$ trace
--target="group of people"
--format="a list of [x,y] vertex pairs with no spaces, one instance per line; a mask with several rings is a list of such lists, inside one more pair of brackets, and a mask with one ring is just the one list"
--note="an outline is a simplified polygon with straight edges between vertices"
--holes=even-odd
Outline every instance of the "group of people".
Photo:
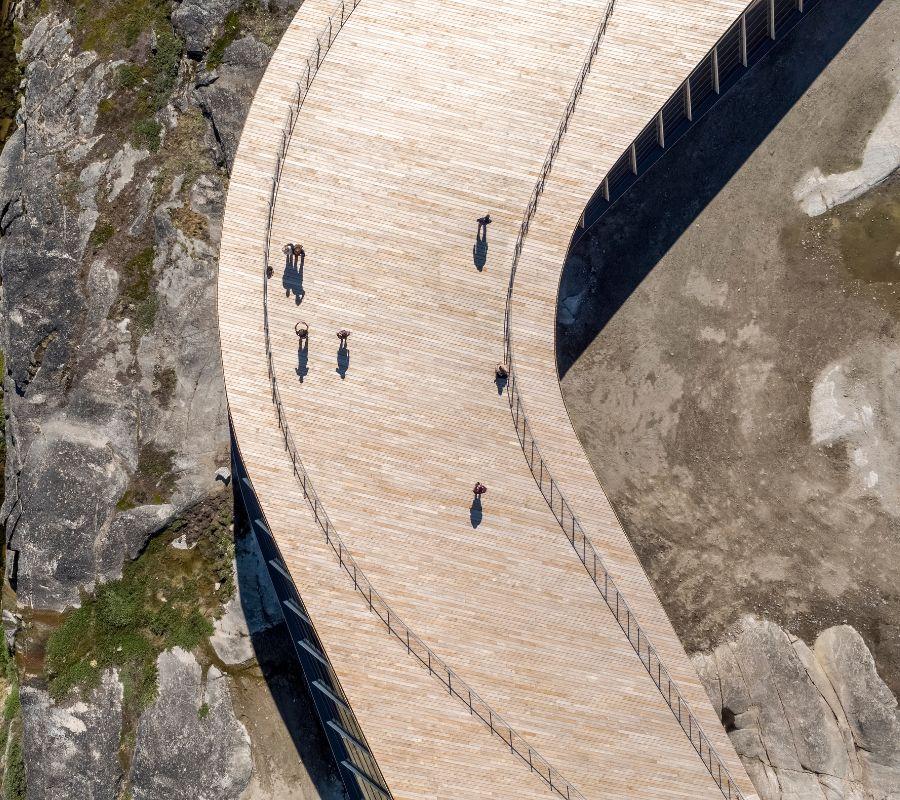
[[[298,337],[298,344],[300,349],[304,349],[308,340],[309,334],[309,325],[304,321],[298,321],[295,326],[295,332]],[[347,341],[350,335],[349,331],[345,329],[340,329],[336,335],[340,342],[340,349],[345,350],[348,346]]]
[[[305,258],[305,251],[301,243],[286,243],[282,249],[287,261],[287,266],[296,269],[302,269]],[[303,357],[308,346],[309,336],[309,324],[301,320],[295,324],[295,333],[298,338],[298,349]],[[342,329],[335,334],[339,340],[339,361],[342,354],[347,355],[350,331]],[[486,240],[487,226],[492,222],[490,214],[477,219],[478,227],[477,240],[483,242]],[[481,498],[487,491],[487,486],[477,481],[472,490],[475,497],[476,503],[480,504]],[[507,379],[508,373],[504,365],[498,364],[496,370],[498,379]],[[343,370],[340,363],[338,371],[343,379],[346,370],[346,365]],[[268,278],[273,276],[274,270],[270,265],[267,271]]]
[[305,251],[302,244],[298,244],[288,243],[283,247],[282,251],[289,260],[290,266],[298,267],[298,261],[301,266],[305,258]]

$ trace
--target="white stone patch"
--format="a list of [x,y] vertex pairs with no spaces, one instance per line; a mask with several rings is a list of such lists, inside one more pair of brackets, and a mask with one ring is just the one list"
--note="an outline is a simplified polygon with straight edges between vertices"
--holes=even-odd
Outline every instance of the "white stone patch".
[[684,290],[685,294],[697,300],[704,306],[721,308],[725,304],[728,294],[728,283],[720,280],[712,281],[703,274],[697,271],[692,271],[686,280]]
[[844,444],[847,455],[847,482],[845,491],[848,497],[867,495],[877,498],[885,510],[900,517],[900,463],[893,444],[900,435],[900,407],[895,400],[900,389],[900,353],[896,348],[872,345],[829,365],[821,371],[812,389],[809,410],[811,440],[814,445],[827,446]]
[[141,161],[149,156],[149,151],[132,147],[130,143],[126,142],[110,161],[107,173],[107,179],[111,188],[108,198],[110,202],[114,201],[125,187],[133,180],[136,166]]
[[738,345],[753,344],[758,343],[762,335],[762,331],[756,320],[752,320],[737,331],[736,340]]
[[725,331],[720,329],[715,329],[707,326],[700,329],[700,340],[711,342],[718,344],[724,344],[727,338],[727,335]]
[[818,167],[806,173],[794,188],[794,198],[808,216],[817,216],[834,207],[858,197],[888,177],[900,164],[900,92],[891,102],[884,116],[872,132],[864,150],[861,166],[851,171],[825,176]]
[[57,713],[55,719],[58,726],[73,733],[79,734],[87,732],[87,727],[83,721],[74,714],[88,710],[81,702],[72,708],[73,713],[69,713],[60,709]]
[[823,370],[813,386],[809,412],[812,441],[815,445],[830,444],[861,430],[864,426],[861,411],[855,407],[848,394],[843,364],[838,363]]

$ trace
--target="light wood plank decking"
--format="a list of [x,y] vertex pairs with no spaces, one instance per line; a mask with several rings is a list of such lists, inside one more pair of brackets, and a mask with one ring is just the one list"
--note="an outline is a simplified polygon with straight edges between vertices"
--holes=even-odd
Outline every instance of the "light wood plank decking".
[[[281,269],[270,280],[270,323],[276,370],[291,429],[316,488],[341,536],[370,579],[404,621],[587,798],[713,798],[722,797],[563,536],[534,482],[516,439],[506,400],[493,384],[494,366],[503,354],[503,303],[520,218],[604,7],[581,0],[546,5],[516,0],[363,0],[332,46],[304,102],[285,164],[273,228],[272,263],[280,266],[283,241],[302,241],[306,249],[303,304],[279,291]],[[265,357],[261,284],[268,195],[286,108],[332,2],[306,0],[273,56],[246,123],[231,180],[220,256],[219,313],[227,393],[238,443],[275,538],[395,798],[521,798],[548,796],[547,788],[388,634],[359,598],[316,527],[284,451],[272,404]],[[748,797],[753,791],[681,646],[602,493],[567,418],[556,379],[553,333],[556,287],[569,237],[584,204],[608,167],[743,7],[734,0],[619,0],[526,241],[513,298],[513,344],[530,420],[559,481],[729,770]],[[299,383],[294,323],[310,323],[309,374]],[[475,218],[491,212],[485,271],[474,267]],[[349,371],[343,381],[336,372],[337,329],[351,330]],[[469,514],[475,480],[489,486],[480,522]]]

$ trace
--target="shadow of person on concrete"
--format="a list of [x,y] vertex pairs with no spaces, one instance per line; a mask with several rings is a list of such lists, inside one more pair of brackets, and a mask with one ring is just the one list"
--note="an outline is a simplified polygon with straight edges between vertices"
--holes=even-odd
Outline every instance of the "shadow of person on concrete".
[[482,521],[483,517],[483,509],[480,496],[476,495],[473,500],[470,510],[470,522],[473,528],[476,529]]
[[337,364],[336,371],[342,380],[345,379],[350,363],[350,352],[345,340],[339,347],[336,358],[337,360]]
[[504,375],[499,370],[495,372],[495,378],[494,382],[497,388],[498,394],[500,396],[502,396],[508,384],[508,375]]
[[305,378],[309,374],[308,359],[308,339],[302,340],[298,350],[298,365],[295,371],[299,378],[300,383],[303,383]]
[[729,181],[879,5],[881,0],[832,0],[817,6],[744,76],[594,224],[585,232],[576,232],[577,243],[569,251],[560,286],[569,286],[572,294],[587,288],[574,319],[562,325],[560,307],[566,297],[559,296],[556,323],[557,367],[560,380],[670,248]]
[[487,240],[482,241],[483,240],[478,239],[473,246],[473,261],[478,271],[483,271],[486,264],[488,248]]
[[[234,528],[237,589],[243,613],[248,622],[251,648],[256,659],[264,688],[278,712],[283,729],[277,727],[277,719],[268,723],[272,730],[265,731],[267,746],[271,745],[273,751],[267,756],[279,770],[296,770],[299,774],[289,776],[295,780],[304,780],[302,772],[308,773],[318,796],[325,800],[347,800],[340,774],[317,714],[280,609],[280,604],[265,570],[263,559],[236,486],[234,496],[235,505]],[[283,740],[293,755],[283,754],[281,758],[297,765],[277,763],[278,743]],[[253,684],[255,669],[242,667],[242,686]],[[253,694],[243,694],[249,702],[253,702]]]

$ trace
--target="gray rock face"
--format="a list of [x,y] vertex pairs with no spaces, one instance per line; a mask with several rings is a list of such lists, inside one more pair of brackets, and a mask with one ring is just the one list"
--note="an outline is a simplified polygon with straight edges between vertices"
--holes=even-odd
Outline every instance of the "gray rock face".
[[254,535],[244,535],[235,542],[235,593],[225,606],[224,613],[214,624],[215,630],[210,642],[222,662],[229,665],[241,664],[255,657],[251,636],[281,623],[283,618],[279,601],[275,594]]
[[[51,15],[39,21],[21,49],[26,91],[18,129],[0,155],[0,245],[2,344],[8,370],[5,386],[8,434],[5,517],[10,548],[18,552],[18,603],[57,610],[78,604],[80,592],[121,574],[123,560],[135,556],[150,535],[181,509],[216,490],[215,469],[227,462],[227,431],[214,311],[215,265],[223,202],[222,178],[217,174],[199,176],[183,198],[150,208],[150,196],[137,187],[152,185],[156,174],[146,163],[150,153],[125,144],[110,157],[98,155],[97,107],[108,90],[116,64],[98,61],[93,53],[75,53],[68,22]],[[128,235],[142,235],[151,220],[155,279],[154,319],[134,352],[131,319],[111,319],[110,312],[120,295],[120,265],[108,264],[106,256],[93,256],[87,246],[99,216],[98,203],[133,204],[139,209]],[[162,503],[122,511],[116,508],[138,468],[144,448],[171,454],[173,490]],[[188,237],[172,223],[171,215],[188,203],[190,213],[207,220],[208,236]],[[160,392],[159,375],[167,375],[167,392]]]
[[720,646],[712,653],[694,657],[707,691],[762,800],[889,800],[900,796],[900,712],[895,698],[876,672],[874,661],[860,635],[850,626],[832,627],[821,634],[811,649],[773,623],[746,618],[737,639]]
[[115,671],[106,671],[102,677],[100,686],[85,700],[66,705],[56,705],[45,691],[27,687],[21,689],[24,757],[27,770],[27,800],[115,800],[118,796],[121,773],[117,755],[122,721],[123,688]]
[[[127,482],[122,463],[136,454],[110,445],[114,437],[129,441],[133,418],[123,411],[125,399],[108,380],[119,359],[113,335],[105,369],[95,353],[78,351],[79,340],[95,338],[82,328],[91,308],[78,279],[82,257],[96,217],[93,188],[88,186],[78,200],[80,213],[67,213],[56,177],[64,161],[72,162],[88,153],[95,143],[96,110],[110,71],[109,65],[96,63],[92,53],[73,54],[67,23],[52,16],[42,19],[23,45],[22,58],[25,63],[25,100],[21,113],[24,122],[0,156],[0,193],[4,234],[0,249],[3,283],[4,350],[8,369],[5,386],[8,412],[7,511],[12,513],[10,547],[20,550],[20,603],[60,607],[77,601],[77,584],[89,585],[106,555],[99,534],[112,522],[110,510]],[[94,532],[92,536],[78,535],[83,528]]]
[[184,41],[188,55],[193,58],[201,58],[213,40],[216,30],[229,12],[237,8],[240,4],[239,0],[183,0],[172,14],[172,20],[175,30]]
[[193,655],[179,648],[160,654],[157,661],[159,695],[157,701],[144,712],[139,723],[135,753],[131,773],[131,789],[134,800],[170,800],[175,797],[195,798],[205,800],[236,800],[249,783],[252,769],[249,737],[243,725],[235,718],[225,676],[214,667],[210,667],[204,681],[201,669]]
[[221,163],[230,170],[239,141],[242,128],[255,89],[271,56],[271,51],[267,46],[248,35],[234,42],[226,49],[222,62],[214,72],[202,75],[195,91],[197,101],[210,122]]

